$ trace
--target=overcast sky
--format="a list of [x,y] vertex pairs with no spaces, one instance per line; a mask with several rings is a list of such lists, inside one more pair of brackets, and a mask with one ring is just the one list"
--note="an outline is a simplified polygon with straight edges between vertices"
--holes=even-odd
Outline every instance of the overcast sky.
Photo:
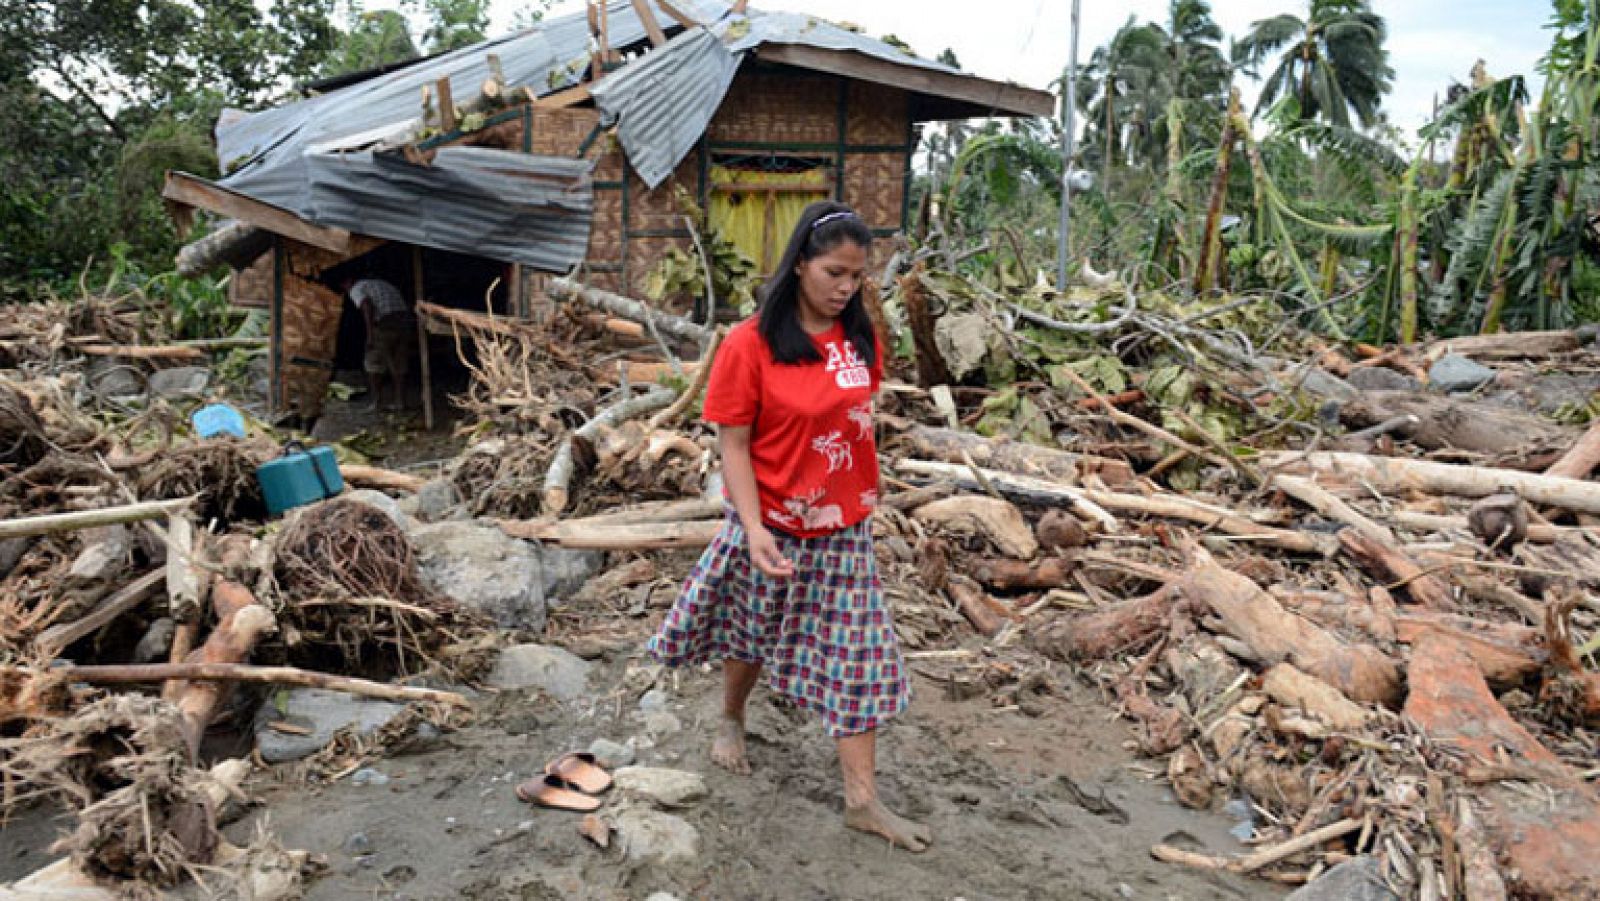
[[[805,12],[836,21],[853,21],[874,37],[892,33],[909,43],[919,55],[930,57],[952,47],[967,71],[987,77],[1012,80],[1043,89],[1060,76],[1069,54],[1070,0],[755,0],[754,7]],[[1410,136],[1428,118],[1434,98],[1454,80],[1464,82],[1475,60],[1486,59],[1491,75],[1523,74],[1535,81],[1534,65],[1550,44],[1544,26],[1550,17],[1550,0],[1375,0],[1374,9],[1388,20],[1391,65],[1397,72],[1394,91],[1385,104],[1393,121]],[[1080,60],[1084,60],[1131,15],[1144,20],[1164,21],[1167,0],[1083,0]],[[1308,0],[1212,0],[1214,16],[1230,38],[1242,35],[1254,21],[1284,12],[1304,16]],[[494,0],[493,11],[495,32],[508,28],[518,0]],[[582,0],[561,0],[551,15],[583,10]]]

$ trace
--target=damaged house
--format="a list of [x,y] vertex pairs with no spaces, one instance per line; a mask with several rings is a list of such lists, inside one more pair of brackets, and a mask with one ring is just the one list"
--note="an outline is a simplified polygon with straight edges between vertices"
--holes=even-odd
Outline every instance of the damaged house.
[[[299,102],[255,113],[225,112],[216,134],[222,178],[170,173],[163,194],[182,222],[198,208],[230,221],[180,254],[179,269],[191,275],[226,263],[236,271],[229,290],[234,305],[271,311],[271,406],[315,417],[349,338],[348,309],[334,284],[341,273],[379,273],[415,299],[449,307],[527,317],[544,301],[542,285],[552,275],[579,271],[592,286],[638,297],[648,273],[671,248],[693,248],[678,199],[682,192],[707,210],[712,225],[767,272],[804,205],[833,197],[854,206],[881,237],[905,229],[918,123],[978,117],[1051,115],[1055,100],[1046,92],[979,78],[808,15],[764,12],[714,0],[613,0],[513,35],[433,57],[322,83]],[[418,326],[425,349],[429,317]]]

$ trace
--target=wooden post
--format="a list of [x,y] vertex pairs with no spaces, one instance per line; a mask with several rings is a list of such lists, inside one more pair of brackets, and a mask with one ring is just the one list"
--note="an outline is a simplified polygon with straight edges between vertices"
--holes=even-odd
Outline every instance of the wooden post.
[[510,314],[521,320],[526,320],[529,314],[525,306],[525,300],[523,287],[522,266],[519,262],[510,265],[510,283],[508,287],[508,306]]
[[648,4],[646,0],[631,0],[634,9],[645,29],[653,47],[660,47],[666,43],[666,37]]
[[[420,314],[416,316],[419,347],[421,382],[421,397],[424,414],[424,424],[426,429],[430,431],[434,428],[434,421],[428,332],[425,318]],[[423,260],[423,253],[421,245],[414,245],[412,254],[414,290],[414,304],[421,304],[425,299]]]
[[587,4],[587,16],[590,36],[594,41],[595,49],[591,56],[590,67],[591,81],[598,81],[603,75],[603,51],[597,6],[596,0],[590,0]]
[[450,83],[448,78],[441,78],[436,82],[442,131],[447,132],[453,131],[457,126],[456,112],[453,102]]

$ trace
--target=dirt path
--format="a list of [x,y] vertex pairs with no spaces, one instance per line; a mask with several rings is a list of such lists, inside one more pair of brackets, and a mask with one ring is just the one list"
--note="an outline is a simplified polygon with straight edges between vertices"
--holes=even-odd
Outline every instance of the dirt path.
[[[912,855],[840,828],[841,795],[831,743],[807,715],[780,705],[763,688],[752,703],[752,777],[730,777],[712,768],[705,751],[721,685],[715,673],[696,671],[661,679],[683,728],[638,753],[640,763],[701,772],[710,783],[710,796],[681,814],[701,835],[697,860],[669,865],[629,866],[617,848],[602,851],[577,834],[578,815],[530,807],[515,800],[511,788],[554,754],[604,737],[620,742],[646,734],[638,707],[576,702],[562,707],[534,693],[490,699],[484,721],[424,753],[387,759],[375,767],[391,779],[386,786],[356,785],[349,778],[315,792],[289,786],[255,786],[268,806],[228,830],[238,839],[249,834],[256,817],[266,817],[285,845],[327,853],[331,871],[311,887],[310,899],[644,899],[661,890],[685,899],[972,899],[1049,898],[1121,899],[1278,898],[1284,893],[1262,883],[1198,873],[1152,861],[1147,849],[1162,840],[1220,852],[1239,849],[1224,820],[1177,807],[1163,787],[1129,766],[1125,730],[1087,689],[1071,688],[1038,718],[991,710],[986,700],[946,702],[935,683],[919,679],[911,712],[884,734],[880,754],[886,800],[934,827],[936,847],[925,855]],[[623,676],[623,663],[614,661],[590,677],[595,698],[611,694]]]

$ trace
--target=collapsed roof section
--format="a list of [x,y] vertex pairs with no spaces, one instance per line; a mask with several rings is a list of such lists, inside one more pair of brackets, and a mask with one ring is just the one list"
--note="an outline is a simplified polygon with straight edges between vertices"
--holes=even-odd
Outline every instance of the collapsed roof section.
[[[579,86],[588,72],[593,43],[586,13],[553,18],[529,30],[394,69],[305,100],[257,113],[227,110],[217,128],[218,155],[226,174],[215,185],[320,227],[521,263],[547,270],[568,270],[583,260],[593,216],[592,182],[583,162],[487,148],[443,147],[427,161],[407,151],[424,135],[423,91],[446,79],[455,97],[475,96],[496,63],[505,84],[539,98]],[[613,0],[606,6],[607,42],[618,50],[642,44],[666,21],[677,36],[591,84],[595,104],[617,132],[628,161],[649,186],[659,185],[699,140],[722,102],[742,62],[750,58],[891,85],[911,92],[913,117],[921,120],[989,115],[1049,115],[1054,101],[1046,92],[978,78],[814,17],[752,10],[742,14],[721,0]]]

